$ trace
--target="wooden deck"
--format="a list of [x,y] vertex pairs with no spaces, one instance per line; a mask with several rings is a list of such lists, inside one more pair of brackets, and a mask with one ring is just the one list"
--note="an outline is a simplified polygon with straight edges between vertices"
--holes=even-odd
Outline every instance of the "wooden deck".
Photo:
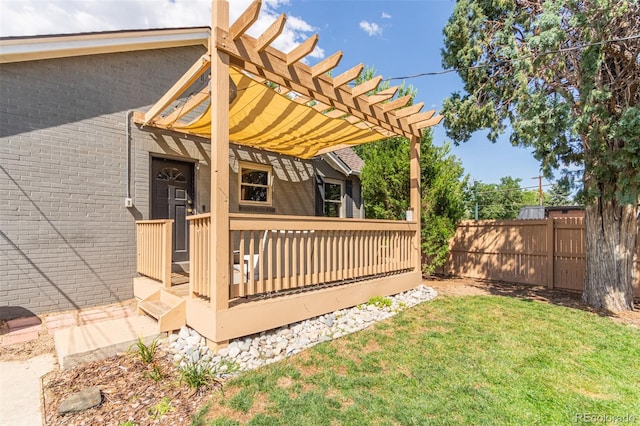
[[172,284],[171,288],[166,290],[167,291],[172,294],[179,297],[183,298],[187,298],[189,295],[189,285],[188,280],[186,283],[178,284]]

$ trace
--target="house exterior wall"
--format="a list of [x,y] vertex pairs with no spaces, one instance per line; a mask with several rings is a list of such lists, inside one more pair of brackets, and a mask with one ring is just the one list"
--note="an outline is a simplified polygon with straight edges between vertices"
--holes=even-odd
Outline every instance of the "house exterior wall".
[[[358,218],[364,218],[364,208],[361,189],[361,182],[359,177],[353,175],[348,177],[331,166],[320,156],[313,161],[313,165],[316,172],[318,174],[323,178],[327,178],[346,182],[350,180],[352,187],[352,193],[351,197],[345,197],[345,203],[349,203],[352,210],[352,215],[349,217]],[[316,197],[318,196],[316,192]]]
[[[229,153],[230,175],[230,212],[235,213],[261,213],[283,215],[313,216],[315,212],[314,193],[315,172],[311,161],[303,160],[266,151],[258,150],[243,146],[231,144]],[[268,207],[242,205],[239,201],[239,174],[239,162],[260,164],[270,166],[273,172],[273,205]]]
[[[0,241],[0,317],[11,314],[12,308],[29,310],[35,313],[73,309],[126,300],[133,296],[132,281],[136,271],[135,220],[147,217],[148,193],[143,190],[148,174],[138,173],[149,153],[141,154],[142,150],[154,146],[153,134],[137,132],[134,136],[134,169],[131,174],[136,208],[128,209],[124,206],[127,178],[127,158],[125,132],[127,111],[145,109],[159,99],[204,51],[204,47],[191,46],[178,48],[66,58],[5,64],[0,65]],[[169,147],[180,151],[183,147],[174,139],[167,142]],[[194,148],[185,143],[187,155],[195,154]]]
[[[151,219],[151,163],[153,156],[195,163],[195,213],[210,212],[210,174],[211,144],[205,139],[137,126],[127,119],[128,111],[145,111],[164,94],[205,51],[203,46],[186,47],[13,63],[0,65],[0,237],[0,319],[13,316],[18,308],[40,313],[82,308],[127,300],[133,297],[132,279],[136,276],[136,220]],[[345,180],[344,176],[319,159],[303,160],[231,144],[229,152],[231,212],[312,216],[316,213],[315,174]],[[273,204],[269,208],[242,206],[238,201],[238,161],[268,165],[273,169]],[[360,217],[360,181],[353,177],[354,217]],[[134,206],[126,209],[127,181]],[[130,129],[130,152],[127,152],[126,129]],[[127,158],[131,167],[127,173]]]

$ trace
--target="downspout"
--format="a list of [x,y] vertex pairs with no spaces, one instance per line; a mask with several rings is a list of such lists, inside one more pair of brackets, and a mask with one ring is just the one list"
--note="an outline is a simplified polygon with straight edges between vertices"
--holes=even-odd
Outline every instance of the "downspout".
[[126,185],[126,190],[125,207],[129,208],[133,207],[133,200],[131,196],[131,130],[131,119],[133,116],[134,110],[128,110],[126,114],[125,132],[126,146],[126,176],[127,180]]

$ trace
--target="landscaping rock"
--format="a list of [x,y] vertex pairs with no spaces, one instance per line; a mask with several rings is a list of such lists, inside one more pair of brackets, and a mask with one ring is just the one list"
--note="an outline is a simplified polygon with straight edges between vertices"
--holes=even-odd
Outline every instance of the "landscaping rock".
[[102,401],[101,391],[99,387],[90,387],[71,395],[62,402],[58,410],[59,415],[63,415],[69,413],[80,412],[99,405]]
[[390,306],[378,306],[379,303],[366,303],[350,308],[337,311],[252,336],[236,339],[230,342],[227,348],[219,350],[217,355],[211,352],[205,345],[205,339],[193,330],[183,326],[177,337],[169,337],[167,345],[173,360],[179,362],[188,359],[205,362],[223,376],[227,375],[227,365],[230,361],[242,370],[257,368],[280,360],[287,356],[290,356],[316,344],[328,341],[366,328],[378,321],[387,319],[406,308],[433,299],[438,293],[430,287],[420,286],[414,289],[387,298],[390,302]]

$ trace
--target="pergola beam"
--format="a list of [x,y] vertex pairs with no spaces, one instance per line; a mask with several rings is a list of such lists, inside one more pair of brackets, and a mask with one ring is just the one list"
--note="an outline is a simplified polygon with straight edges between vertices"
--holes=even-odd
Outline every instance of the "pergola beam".
[[320,75],[324,74],[333,69],[337,67],[343,56],[343,51],[338,51],[317,64],[311,67],[311,72],[312,78],[316,78]]
[[369,105],[373,105],[381,103],[387,100],[392,98],[398,92],[398,88],[399,87],[396,86],[386,89],[368,96],[367,100]]
[[181,106],[175,108],[174,111],[165,117],[158,118],[154,121],[154,125],[161,126],[170,126],[175,122],[181,117],[187,114],[204,102],[210,97],[210,93],[208,88],[204,90],[197,93],[189,99]]
[[382,76],[377,76],[360,84],[356,86],[352,89],[351,94],[354,98],[364,95],[368,92],[375,90],[379,85],[382,80]]
[[420,130],[429,127],[437,125],[441,122],[444,117],[445,116],[439,115],[423,121],[422,121],[414,123],[413,126],[416,130]]
[[286,57],[286,61],[288,66],[290,66],[298,62],[313,51],[318,41],[318,35],[314,34],[290,52]]
[[[257,52],[262,52],[269,47],[269,45],[283,32],[286,21],[286,14],[282,13],[263,34],[258,37],[256,44],[256,48]],[[234,39],[236,42],[240,37],[238,39]]]
[[254,0],[252,3],[234,23],[230,28],[229,32],[232,36],[232,39],[235,40],[241,36],[257,21],[261,7],[262,0]]
[[433,117],[434,113],[435,115],[435,110],[431,110],[421,113],[417,113],[410,116],[406,118],[407,123],[410,125],[423,121],[428,120]]
[[412,97],[411,95],[405,95],[405,96],[392,100],[386,103],[382,106],[383,108],[383,112],[389,112],[404,107],[411,101]]
[[420,103],[411,105],[411,106],[403,108],[402,109],[391,112],[391,113],[395,118],[400,119],[417,113],[421,110],[425,103],[421,102]]
[[360,75],[364,68],[364,64],[362,63],[344,72],[333,79],[333,87],[338,88],[345,85],[354,80]]
[[204,55],[199,59],[198,59],[184,75],[150,108],[148,112],[145,113],[144,124],[145,125],[149,124],[155,117],[163,111],[174,101],[206,71],[208,70],[211,63],[211,59],[209,55]]

